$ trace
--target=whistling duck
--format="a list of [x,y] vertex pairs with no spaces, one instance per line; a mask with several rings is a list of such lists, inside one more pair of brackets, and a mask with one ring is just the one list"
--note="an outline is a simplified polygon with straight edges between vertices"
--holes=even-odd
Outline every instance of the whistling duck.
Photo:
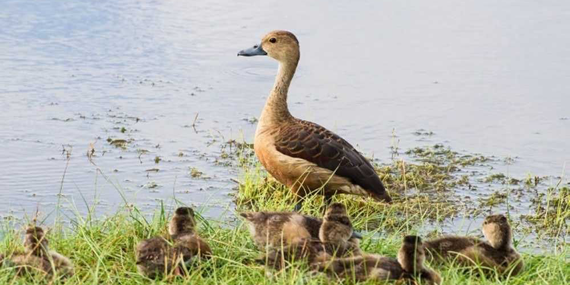
[[[255,56],[268,55],[279,62],[278,72],[272,89],[259,119],[255,135],[254,148],[256,154],[261,163],[273,177],[290,188],[300,198],[322,187],[326,204],[330,203],[332,195],[337,193],[369,196],[379,201],[390,202],[391,198],[385,189],[372,164],[349,143],[339,136],[317,124],[292,117],[288,109],[287,102],[288,91],[300,58],[299,42],[293,33],[285,31],[272,31],[264,37],[259,45],[239,52],[237,56]],[[299,199],[294,209],[299,210],[303,199]]]

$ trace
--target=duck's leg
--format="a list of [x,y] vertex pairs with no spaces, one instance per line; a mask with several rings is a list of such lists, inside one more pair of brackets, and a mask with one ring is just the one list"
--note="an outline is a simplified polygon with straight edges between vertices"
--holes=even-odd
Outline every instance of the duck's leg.
[[294,207],[294,211],[296,212],[300,212],[302,208],[302,201],[303,203],[302,199],[298,199],[297,202]]
[[329,206],[327,205],[330,205],[332,201],[333,195],[332,193],[326,193],[325,192],[324,197],[325,208]]

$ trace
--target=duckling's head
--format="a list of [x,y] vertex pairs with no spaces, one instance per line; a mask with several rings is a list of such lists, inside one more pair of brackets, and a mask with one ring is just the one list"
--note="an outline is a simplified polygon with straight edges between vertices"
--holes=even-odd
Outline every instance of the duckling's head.
[[169,235],[173,236],[186,233],[193,233],[196,225],[195,216],[194,210],[186,206],[177,208],[173,217],[169,224]]
[[44,231],[41,227],[31,226],[27,228],[24,240],[24,245],[27,251],[32,252],[36,255],[41,256],[43,252],[48,252],[48,244],[49,244]]
[[295,35],[287,31],[277,30],[269,33],[264,36],[260,44],[255,45],[251,48],[243,50],[238,53],[238,56],[250,56],[267,55],[275,59],[280,62],[298,61],[300,56],[299,43]]
[[353,233],[353,228],[349,217],[347,213],[346,208],[343,204],[339,203],[333,203],[328,207],[324,217],[323,223],[321,226],[319,233],[319,237],[322,242],[335,243],[346,242],[352,237]]
[[347,210],[344,204],[340,203],[336,202],[338,203],[333,203],[328,206],[326,210],[324,218],[330,217],[336,215],[343,215],[347,216]]
[[511,239],[511,229],[507,219],[504,215],[500,214],[492,215],[486,217],[483,223],[482,230],[485,237],[494,248],[502,248],[510,245]]
[[409,235],[404,237],[402,244],[397,256],[398,261],[404,270],[412,274],[416,274],[420,272],[423,268],[423,263],[425,259],[425,250],[422,241],[422,239],[418,236]]

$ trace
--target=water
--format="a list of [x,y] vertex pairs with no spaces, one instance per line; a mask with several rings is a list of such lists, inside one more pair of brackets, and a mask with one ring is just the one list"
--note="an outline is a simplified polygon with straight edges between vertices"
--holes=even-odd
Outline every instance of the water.
[[[570,158],[570,1],[449,1],[322,1],[218,1],[53,1],[3,0],[0,16],[0,94],[2,109],[0,116],[0,216],[32,216],[37,208],[49,215],[59,200],[74,202],[81,213],[85,211],[84,199],[102,211],[113,211],[122,204],[121,192],[129,202],[149,209],[174,196],[183,202],[210,207],[209,215],[216,216],[229,206],[239,170],[215,163],[222,151],[220,142],[234,139],[252,142],[255,126],[251,119],[258,117],[276,73],[276,62],[266,57],[238,58],[235,53],[256,43],[268,30],[283,29],[293,31],[299,38],[302,51],[301,62],[288,98],[294,116],[320,123],[357,145],[364,152],[386,162],[390,157],[393,131],[398,136],[400,149],[442,142],[458,150],[515,158],[516,164],[498,165],[496,171],[524,177],[527,173],[561,176]],[[131,140],[125,150],[109,145],[107,138]],[[428,138],[413,135],[420,128],[436,133]],[[192,166],[205,174],[197,179],[190,174]],[[91,143],[95,151],[92,162],[86,157]]]

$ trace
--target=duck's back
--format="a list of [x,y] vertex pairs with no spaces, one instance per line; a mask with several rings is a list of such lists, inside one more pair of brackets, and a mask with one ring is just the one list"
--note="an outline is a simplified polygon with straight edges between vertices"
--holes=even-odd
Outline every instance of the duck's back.
[[469,237],[455,236],[445,236],[440,238],[435,239],[424,242],[424,246],[427,252],[429,257],[433,259],[437,259],[446,258],[461,252],[478,244],[482,242],[477,239]]
[[290,123],[281,125],[275,135],[275,146],[278,152],[291,157],[303,159],[333,172],[337,175],[345,178],[364,189],[372,196],[377,198],[387,196],[386,191],[375,170],[371,163],[349,143],[341,137],[321,126],[311,122],[298,119],[293,119]]

